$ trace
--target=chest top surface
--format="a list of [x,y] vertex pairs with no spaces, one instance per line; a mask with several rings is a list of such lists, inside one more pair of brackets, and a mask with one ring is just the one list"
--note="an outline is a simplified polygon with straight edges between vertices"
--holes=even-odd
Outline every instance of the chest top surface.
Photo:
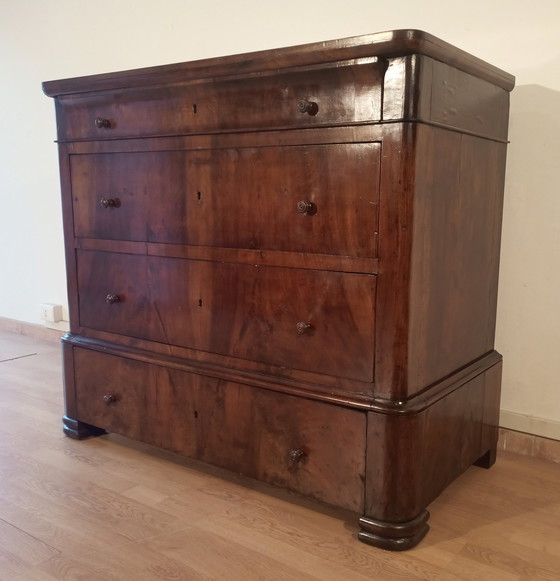
[[274,74],[284,69],[326,65],[348,60],[370,58],[387,59],[414,54],[427,56],[450,65],[509,91],[515,86],[513,76],[458,48],[423,31],[404,29],[328,41],[200,60],[97,75],[50,81],[43,83],[43,90],[49,96],[54,97],[91,91],[114,90],[155,85],[181,83],[197,80],[212,81],[222,77],[260,75],[267,72]]

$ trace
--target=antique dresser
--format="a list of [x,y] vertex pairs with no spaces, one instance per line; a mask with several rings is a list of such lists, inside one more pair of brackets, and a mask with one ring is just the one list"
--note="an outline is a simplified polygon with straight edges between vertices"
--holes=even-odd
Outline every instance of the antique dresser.
[[488,468],[495,461],[502,357],[493,349],[509,99],[514,80],[510,75],[426,33],[411,29],[328,42],[44,83],[44,92],[56,100],[71,331],[63,337],[66,435],[77,439],[112,431],[359,513],[360,540],[387,549],[407,549],[417,544],[428,530],[428,504],[454,479],[474,463]]

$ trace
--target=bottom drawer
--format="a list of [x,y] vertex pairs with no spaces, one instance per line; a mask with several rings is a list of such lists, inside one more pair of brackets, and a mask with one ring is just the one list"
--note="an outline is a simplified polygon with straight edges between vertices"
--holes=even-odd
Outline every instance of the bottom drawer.
[[77,420],[161,447],[283,487],[331,504],[359,512],[363,510],[364,495],[363,478],[365,468],[366,413],[221,380],[74,347],[74,362]]

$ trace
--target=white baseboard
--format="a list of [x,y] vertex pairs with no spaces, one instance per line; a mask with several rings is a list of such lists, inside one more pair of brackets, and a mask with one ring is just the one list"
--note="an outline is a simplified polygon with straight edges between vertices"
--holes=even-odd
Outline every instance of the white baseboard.
[[505,410],[500,410],[500,427],[508,429],[535,435],[556,440],[560,440],[560,422],[552,420],[525,415]]
[[62,336],[68,329],[68,322],[62,322],[57,324],[49,323],[50,327],[2,317],[0,317],[0,331],[4,331],[28,336],[37,339],[59,342]]

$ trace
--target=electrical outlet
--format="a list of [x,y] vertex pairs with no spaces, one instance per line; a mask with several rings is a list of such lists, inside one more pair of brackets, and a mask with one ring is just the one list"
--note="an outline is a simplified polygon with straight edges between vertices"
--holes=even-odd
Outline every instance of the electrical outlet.
[[51,303],[44,303],[40,305],[40,319],[45,323],[57,323],[62,320],[62,305],[59,305]]

